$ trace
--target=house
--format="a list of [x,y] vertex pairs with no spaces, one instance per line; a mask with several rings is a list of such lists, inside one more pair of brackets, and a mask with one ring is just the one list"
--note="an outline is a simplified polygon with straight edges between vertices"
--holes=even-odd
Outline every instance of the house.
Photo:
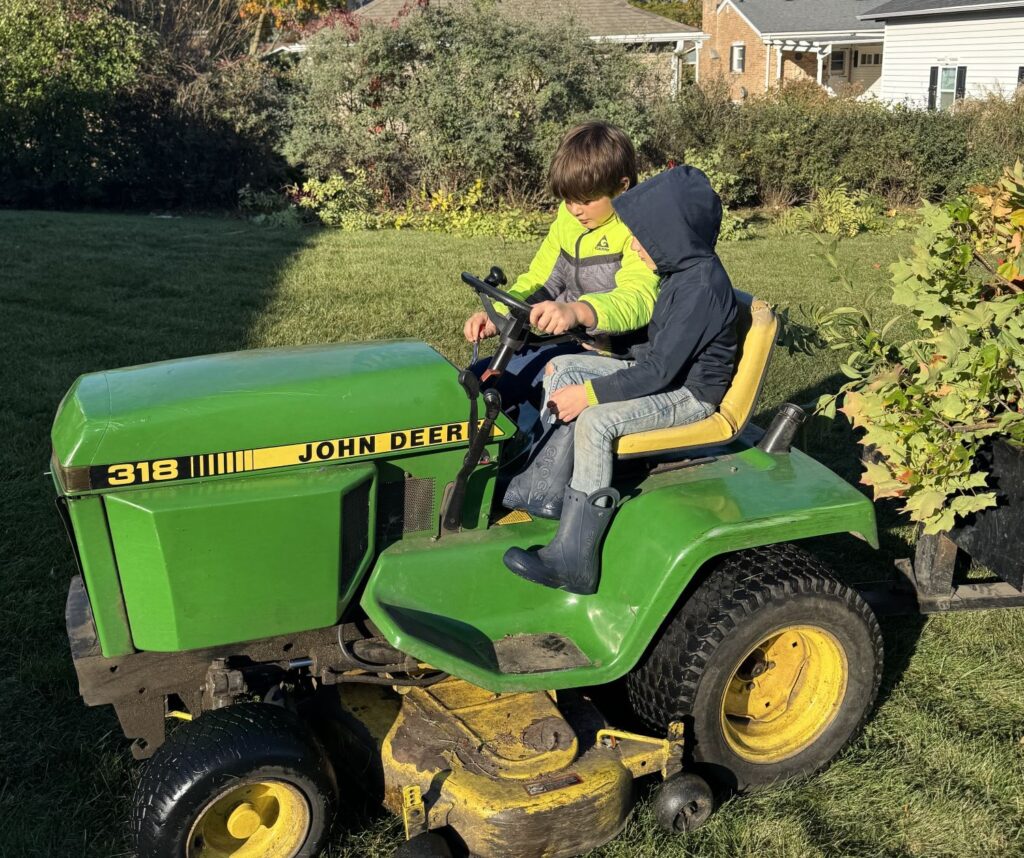
[[852,89],[863,92],[877,92],[881,75],[884,25],[879,21],[863,20],[861,14],[877,7],[879,0],[703,0],[702,29],[708,38],[698,45],[698,69],[701,77],[724,77],[729,83],[733,99],[740,100],[788,81],[811,79],[835,92]]
[[[499,0],[498,7],[505,14],[534,21],[552,21],[567,17],[573,18],[593,40],[622,43],[643,54],[643,58],[658,74],[672,92],[676,92],[684,78],[683,66],[696,64],[697,47],[705,38],[704,33],[692,27],[630,5],[626,0],[569,0],[565,3],[554,0]],[[405,0],[372,0],[355,12],[357,19],[379,23],[390,23],[416,5]],[[431,0],[431,6],[441,7],[466,0]]]
[[989,93],[1011,94],[1024,80],[1024,0],[891,0],[862,14],[859,18],[884,24],[885,59],[880,88],[880,98],[935,109],[947,109],[964,97],[983,97]]

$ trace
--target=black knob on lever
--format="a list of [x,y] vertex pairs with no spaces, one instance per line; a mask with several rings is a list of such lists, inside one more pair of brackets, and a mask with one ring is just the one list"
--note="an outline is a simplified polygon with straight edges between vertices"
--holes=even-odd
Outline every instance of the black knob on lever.
[[487,283],[493,286],[503,286],[507,284],[507,277],[501,268],[497,266],[493,266],[490,270],[489,274],[484,278]]

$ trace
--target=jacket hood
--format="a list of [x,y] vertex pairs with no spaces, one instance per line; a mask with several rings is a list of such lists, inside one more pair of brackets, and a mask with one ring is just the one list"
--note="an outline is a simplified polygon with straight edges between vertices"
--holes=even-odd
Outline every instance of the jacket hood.
[[652,177],[612,200],[615,211],[657,265],[657,273],[664,275],[685,270],[705,258],[713,256],[722,218],[721,201],[703,172],[691,166],[679,166]]

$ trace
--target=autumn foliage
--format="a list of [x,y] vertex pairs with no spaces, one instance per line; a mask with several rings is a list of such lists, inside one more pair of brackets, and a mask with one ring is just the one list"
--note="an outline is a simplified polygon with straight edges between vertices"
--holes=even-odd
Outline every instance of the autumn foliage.
[[849,307],[834,310],[817,318],[820,339],[846,356],[841,369],[849,379],[836,396],[824,397],[819,406],[827,414],[842,411],[862,433],[861,442],[868,450],[862,482],[872,487],[875,498],[901,497],[904,510],[930,534],[950,529],[958,518],[995,505],[998,500],[981,452],[997,436],[1017,445],[1024,443],[1024,280],[1021,257],[1024,238],[1024,166],[1019,161],[992,184],[975,186],[965,198],[942,206],[925,208],[925,221],[910,256],[892,265],[892,303],[905,308],[917,332],[904,342],[893,342],[900,318],[876,331],[869,314]]

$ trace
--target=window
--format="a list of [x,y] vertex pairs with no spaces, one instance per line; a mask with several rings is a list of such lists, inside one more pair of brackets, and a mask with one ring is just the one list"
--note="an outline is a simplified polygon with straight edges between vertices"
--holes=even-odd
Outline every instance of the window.
[[1024,85],[1024,66],[1018,67],[1018,72],[1017,85],[1020,86]]
[[928,98],[928,108],[944,110],[953,106],[955,102],[965,98],[967,66],[934,66],[930,68]]
[[845,72],[845,68],[846,50],[841,50],[837,51],[833,50],[831,56],[830,70],[833,74]]
[[745,70],[745,45],[741,44],[736,44],[731,47],[731,60],[730,67],[732,72],[737,73],[743,73]]
[[876,66],[880,65],[882,56],[881,53],[872,53],[862,52],[858,54],[855,52],[854,61],[854,65],[869,66]]

